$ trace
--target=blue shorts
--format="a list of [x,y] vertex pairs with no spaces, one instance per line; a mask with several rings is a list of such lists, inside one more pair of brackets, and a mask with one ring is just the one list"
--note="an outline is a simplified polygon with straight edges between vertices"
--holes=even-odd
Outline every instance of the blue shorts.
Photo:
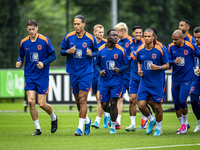
[[98,84],[98,78],[93,78],[92,85],[92,92],[93,94],[97,94]]
[[100,90],[100,94],[99,99],[101,102],[105,102],[110,101],[110,98],[121,98],[122,92],[122,87],[123,89],[122,85],[120,85],[110,86],[110,87],[104,84],[105,85],[101,85]]
[[149,87],[141,86],[140,84],[138,91],[138,97],[137,101],[145,100],[148,101],[151,97],[151,101],[159,103],[157,102],[163,102],[164,93],[163,92],[162,86],[153,87]]
[[29,78],[25,78],[25,81],[24,90],[28,90],[35,91],[39,94],[48,94],[49,86],[49,77],[45,77],[36,79]]
[[73,94],[78,94],[79,92],[79,90],[87,92],[90,90],[92,84],[93,74],[91,73],[92,74],[79,75],[81,76],[70,75],[71,86]]
[[193,81],[190,92],[194,94],[200,95],[200,83],[196,82]]
[[[175,106],[175,110],[180,110],[180,108],[184,108],[183,109],[187,107],[187,98],[189,95],[192,83],[191,79],[190,81],[185,81],[179,82],[173,81],[172,84],[172,90],[171,88],[173,100]],[[184,104],[185,102],[185,105],[181,107],[181,104],[180,103]]]
[[131,81],[125,78],[123,80],[123,94],[127,93],[126,92],[126,89],[129,93],[129,83]]
[[138,92],[139,85],[140,81],[136,80],[130,80],[129,90],[129,94],[137,94]]

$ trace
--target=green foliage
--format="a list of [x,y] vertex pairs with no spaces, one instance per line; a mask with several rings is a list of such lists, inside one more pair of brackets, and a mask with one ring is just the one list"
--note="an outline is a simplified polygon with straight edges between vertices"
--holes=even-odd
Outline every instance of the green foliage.
[[[40,33],[48,37],[51,41],[56,51],[58,58],[50,66],[65,66],[66,61],[66,57],[62,57],[60,54],[60,44],[66,33],[74,30],[73,25],[73,20],[76,15],[81,14],[86,18],[86,23],[85,30],[92,34],[93,32],[93,26],[96,24],[101,24],[105,27],[105,32],[111,28],[111,0],[96,0],[94,1],[88,0],[26,0],[10,0],[6,1],[0,1],[0,46],[1,44],[0,51],[0,68],[8,68],[13,67],[18,56],[18,50],[21,39],[27,36],[26,23],[29,19],[34,18],[39,23],[39,33]],[[172,42],[171,35],[178,27],[179,21],[187,19],[191,22],[190,34],[192,34],[192,30],[196,27],[200,25],[199,21],[200,19],[200,1],[194,0],[186,1],[188,0],[145,0],[141,1],[135,0],[118,0],[118,22],[125,22],[128,26],[130,36],[132,33],[132,27],[139,24],[144,29],[152,26],[157,28],[159,32],[158,35],[158,40],[167,46],[168,44]],[[69,15],[67,19],[67,1],[68,3],[68,13]],[[13,11],[13,19],[11,13]],[[69,28],[67,32],[67,24]],[[13,8],[12,7],[13,2]]]

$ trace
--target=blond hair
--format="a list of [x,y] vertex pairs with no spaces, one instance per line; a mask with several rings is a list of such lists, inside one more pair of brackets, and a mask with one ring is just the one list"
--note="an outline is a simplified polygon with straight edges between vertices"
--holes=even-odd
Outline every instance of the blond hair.
[[128,34],[128,28],[126,24],[122,22],[118,23],[117,26],[116,24],[114,28],[117,30],[123,30],[127,32]]
[[104,27],[100,24],[96,24],[94,27],[94,31],[98,30],[97,29],[97,28],[104,29]]

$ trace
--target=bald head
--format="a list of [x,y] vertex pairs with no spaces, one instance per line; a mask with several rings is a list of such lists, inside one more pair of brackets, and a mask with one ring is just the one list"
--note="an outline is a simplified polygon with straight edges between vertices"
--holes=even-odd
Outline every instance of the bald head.
[[184,44],[184,38],[183,34],[181,30],[175,30],[172,35],[172,39],[175,46],[180,47],[182,47]]
[[175,30],[172,35],[176,36],[180,36],[178,37],[183,38],[183,32],[180,30]]

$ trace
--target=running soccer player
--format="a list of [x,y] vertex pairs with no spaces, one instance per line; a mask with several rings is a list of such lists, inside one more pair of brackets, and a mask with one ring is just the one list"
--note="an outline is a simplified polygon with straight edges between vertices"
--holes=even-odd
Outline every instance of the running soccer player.
[[[128,28],[126,24],[122,22],[118,23],[115,27],[115,29],[118,33],[118,35],[119,41],[116,43],[118,44],[123,48],[125,49],[128,57],[130,58],[131,49],[130,46],[131,42],[132,44],[133,39],[132,37],[128,35]],[[130,67],[124,72],[123,81],[123,88],[122,99],[121,97],[118,101],[117,108],[118,106],[118,115],[117,120],[116,129],[121,129],[121,118],[123,107],[123,96],[126,92],[127,89],[129,92],[129,85],[131,69]]]
[[[122,86],[123,80],[123,74],[122,72],[127,69],[128,69],[129,65],[128,58],[126,54],[126,52],[122,47],[117,44],[116,45],[118,38],[118,34],[116,30],[112,29],[111,29],[107,31],[107,43],[103,45],[99,48],[99,56],[97,59],[97,69],[100,74],[101,78],[102,77],[101,81],[100,92],[100,97],[101,105],[104,111],[109,112],[111,117],[111,123],[110,121],[111,126],[110,130],[110,134],[115,134],[116,132],[115,128],[116,124],[116,121],[118,113],[117,102],[120,97],[121,97],[123,85]],[[110,105],[109,103],[110,100]]]
[[[142,37],[143,34],[142,29],[140,26],[134,26],[132,30],[132,34],[134,38],[133,41],[130,46],[131,48],[131,58],[134,58],[132,59],[131,60],[131,71],[129,87],[129,111],[131,123],[132,124],[125,128],[126,131],[136,131],[136,125],[135,121],[136,115],[136,107],[137,97],[138,89],[141,76],[140,78],[138,74],[137,63],[138,65],[136,57],[134,55],[139,47],[143,44],[144,44],[144,40]],[[144,118],[144,122],[141,124],[141,128],[146,128],[145,126],[147,125],[148,119],[143,115],[141,122]]]
[[[149,28],[144,31],[144,36],[145,44],[140,47],[136,52],[138,63],[138,72],[139,76],[142,76],[139,87],[138,92],[138,98],[137,100],[138,106],[141,112],[148,118],[150,122],[146,132],[147,135],[151,133],[153,130],[154,125],[156,125],[154,136],[160,136],[160,131],[162,128],[162,118],[163,112],[162,108],[163,96],[162,84],[163,72],[162,70],[165,70],[169,68],[169,65],[166,54],[157,44],[156,46],[154,39],[155,39],[154,32],[152,29]],[[151,115],[150,114],[149,110],[146,106],[147,102],[150,98],[153,103],[155,110],[155,115],[156,119]]]
[[[196,117],[198,122],[196,127],[195,128],[193,132],[200,132],[200,98],[199,100],[200,92],[200,78],[199,76],[200,74],[198,73],[197,72],[199,68],[199,57],[195,57],[195,66],[194,64],[195,68],[195,74],[196,74],[192,83],[191,91],[189,92],[191,92],[190,96],[191,100],[192,109]],[[196,45],[200,51],[200,27],[196,27],[193,31],[193,35],[196,41]]]
[[[187,98],[189,94],[192,82],[194,78],[193,65],[193,55],[197,56],[197,58],[200,54],[200,53],[197,47],[193,44],[187,41],[184,41],[184,36],[181,30],[175,30],[172,35],[173,43],[169,44],[168,47],[168,55],[170,66],[171,64],[173,68],[172,75],[172,95],[177,116],[181,125],[181,126],[177,134],[186,134],[187,130],[187,121],[188,111],[187,102]],[[181,112],[181,114],[177,113],[177,111]]]
[[[96,57],[93,57],[93,70],[94,68],[93,76],[92,87],[92,91],[96,98],[97,102],[97,115],[95,121],[92,125],[92,127],[96,127],[94,128],[99,129],[100,122],[102,114],[104,115],[104,119],[103,128],[107,128],[108,127],[108,123],[109,115],[107,112],[104,112],[101,106],[101,101],[100,103],[99,97],[100,76],[97,70],[96,69],[95,65]],[[93,33],[95,37],[97,40],[97,46],[98,48],[107,42],[107,40],[103,38],[104,34],[104,27],[102,25],[98,24],[94,26],[94,30]]]
[[79,113],[79,124],[77,129],[74,134],[80,137],[82,134],[84,123],[85,125],[84,135],[88,135],[90,132],[91,119],[88,117],[87,112],[87,99],[88,93],[92,84],[93,74],[93,64],[92,57],[98,56],[99,52],[97,46],[96,38],[95,37],[84,30],[85,22],[85,18],[81,15],[77,15],[74,19],[74,27],[75,31],[68,33],[64,38],[60,45],[61,49],[60,52],[62,56],[66,56],[67,62],[66,68],[68,73],[70,74],[70,78],[72,91],[73,92]]
[[38,112],[35,105],[36,93],[37,91],[38,95],[38,103],[40,107],[41,108],[47,113],[50,115],[51,121],[51,133],[52,133],[56,132],[57,128],[58,117],[55,115],[52,109],[51,105],[47,104],[46,101],[46,95],[48,94],[49,82],[49,71],[50,63],[55,60],[57,56],[56,55],[55,50],[50,41],[47,37],[43,35],[38,33],[38,27],[37,23],[34,19],[30,19],[27,23],[27,31],[29,32],[29,36],[21,40],[20,46],[19,49],[19,55],[18,60],[16,63],[16,68],[20,68],[23,63],[25,56],[25,70],[24,68],[25,83],[24,88],[26,92],[28,100],[29,108],[31,116],[36,128],[36,131],[31,135],[42,135],[41,127],[40,126],[38,116]]
[[195,37],[191,37],[193,36],[189,34],[190,24],[191,23],[187,20],[183,20],[181,21],[180,22],[178,28],[180,30],[183,32],[183,36],[185,41],[189,41],[191,43],[195,44],[196,42],[194,38]]
[[[193,36],[189,34],[190,24],[191,23],[187,20],[183,20],[181,21],[180,22],[178,28],[180,30],[183,32],[184,40],[189,42],[195,44],[196,42],[194,38],[195,37],[191,37]],[[181,116],[178,118],[180,122],[182,122],[181,109],[180,111],[176,111],[177,116]],[[189,123],[188,122],[187,120],[187,129],[191,128],[190,127]],[[178,128],[177,133],[179,130]],[[194,55],[193,57],[195,57]]]

